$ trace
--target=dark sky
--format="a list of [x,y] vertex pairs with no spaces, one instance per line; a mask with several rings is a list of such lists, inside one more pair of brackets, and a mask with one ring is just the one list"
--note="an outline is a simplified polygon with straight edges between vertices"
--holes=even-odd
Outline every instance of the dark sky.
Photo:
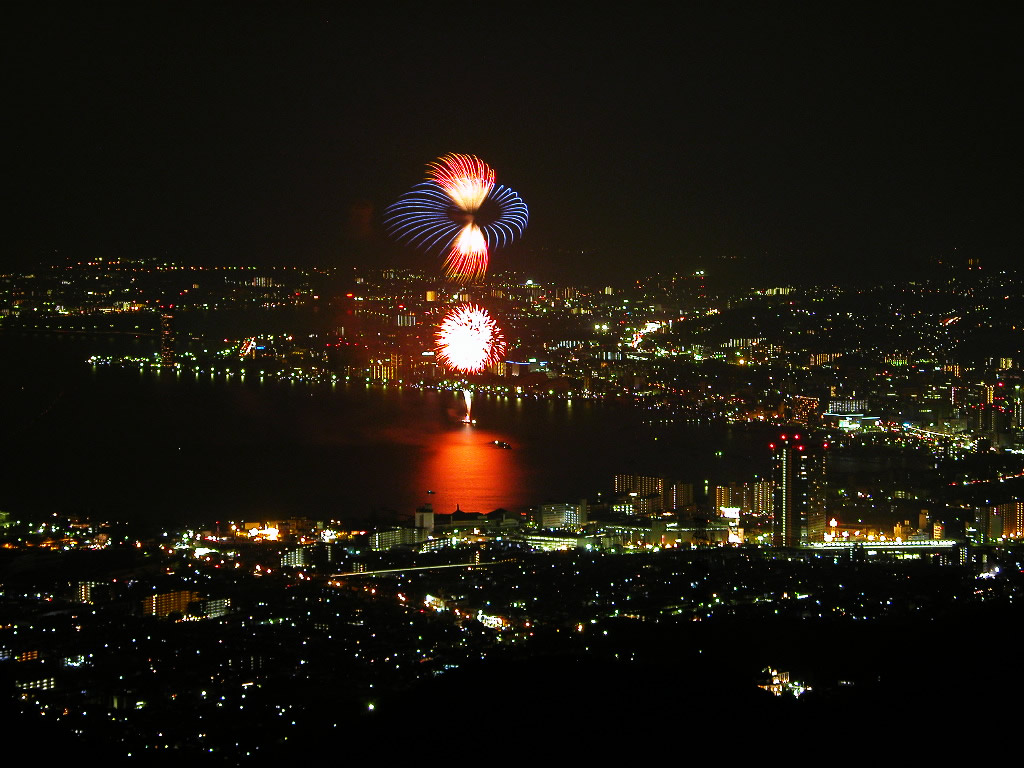
[[494,257],[494,267],[565,268],[559,272],[640,277],[650,271],[688,269],[702,259],[734,255],[762,271],[809,270],[840,276],[957,252],[1006,263],[1021,253],[1020,128],[1021,59],[1013,22],[994,6],[847,3],[839,10],[808,3],[680,3],[667,10],[636,3],[599,15],[594,4],[551,4],[548,11],[525,11],[518,3],[406,4],[214,3],[93,3],[77,8],[39,2],[5,13],[7,173],[11,196],[7,249],[12,264],[32,264],[50,254],[163,256],[195,263],[406,264],[412,257],[381,234],[381,210],[423,177],[425,163],[449,151],[478,154],[530,205],[530,226],[518,246]]

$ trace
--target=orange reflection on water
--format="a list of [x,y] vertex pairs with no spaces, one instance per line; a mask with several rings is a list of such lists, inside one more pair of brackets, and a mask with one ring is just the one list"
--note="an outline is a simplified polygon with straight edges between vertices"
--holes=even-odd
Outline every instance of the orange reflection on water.
[[423,489],[423,502],[431,503],[436,513],[452,513],[457,507],[463,511],[487,513],[499,508],[515,511],[531,502],[523,497],[522,470],[515,445],[510,449],[495,447],[495,441],[509,441],[506,436],[474,426],[465,425],[457,428],[442,431],[432,436],[430,457],[422,463],[418,482]]

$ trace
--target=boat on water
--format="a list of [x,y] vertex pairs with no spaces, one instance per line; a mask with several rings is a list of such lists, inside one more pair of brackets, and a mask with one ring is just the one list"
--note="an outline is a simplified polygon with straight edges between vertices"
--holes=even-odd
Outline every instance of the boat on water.
[[492,444],[498,448],[510,449],[512,447],[509,443],[497,440],[495,440]]

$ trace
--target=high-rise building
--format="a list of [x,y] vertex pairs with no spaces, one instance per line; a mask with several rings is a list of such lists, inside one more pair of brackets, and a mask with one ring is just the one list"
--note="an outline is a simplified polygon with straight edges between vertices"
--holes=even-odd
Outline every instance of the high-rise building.
[[1002,506],[992,506],[987,505],[975,507],[973,525],[968,524],[967,531],[968,538],[976,544],[989,544],[994,543],[1004,536],[1004,515]]
[[163,618],[167,617],[174,613],[183,614],[187,613],[191,604],[200,601],[200,593],[190,590],[176,590],[176,591],[152,595],[142,601],[143,614],[152,615]]
[[540,506],[533,515],[534,521],[538,527],[550,529],[575,529],[583,526],[587,523],[588,504],[585,499],[576,504],[545,504]]
[[828,412],[834,414],[863,414],[868,412],[869,407],[868,398],[851,396],[851,397],[833,398],[829,400],[828,407]]
[[174,363],[174,337],[172,321],[173,317],[171,313],[163,311],[160,315],[160,351],[161,365],[164,367],[172,367]]
[[807,511],[807,526],[804,541],[809,542],[824,542],[831,514],[829,509],[827,493],[827,478],[829,453],[827,443],[818,443],[811,448],[808,484]]
[[392,353],[386,358],[382,357],[371,360],[370,369],[372,379],[382,381],[390,381],[399,378],[399,368],[401,363],[400,356],[396,353]]
[[300,546],[287,549],[281,553],[281,567],[304,567],[310,564],[311,561],[309,556],[310,548],[305,546]]
[[81,581],[77,583],[78,600],[84,603],[91,604],[95,604],[95,597],[94,593],[96,588],[101,583],[93,581]]
[[415,543],[416,535],[416,529],[395,526],[390,528],[382,529],[377,529],[370,532],[369,539],[369,545],[371,550],[376,552],[383,551],[405,544]]
[[976,433],[993,437],[1010,429],[1012,421],[1012,413],[1010,409],[995,403],[987,403],[970,409],[967,414],[968,428]]
[[620,474],[613,477],[613,487],[620,510],[630,514],[643,516],[661,513],[663,506],[663,490],[666,484],[663,478],[658,477],[628,474]]
[[614,475],[613,489],[616,494],[633,492],[643,496],[661,494],[664,486],[664,479],[657,477],[627,474]]
[[773,545],[778,546],[796,546],[809,540],[820,541],[824,539],[828,519],[825,500],[825,458],[827,454],[827,446],[813,446],[807,435],[796,434],[782,434],[779,440],[771,445],[773,453],[773,479],[775,494],[773,508]]
[[417,509],[415,515],[415,528],[422,533],[422,539],[433,533],[435,523],[432,505],[428,503]]
[[729,486],[716,486],[714,490],[715,502],[715,508],[717,512],[724,508],[741,507],[740,503],[733,503],[738,495],[738,485],[732,482]]
[[804,485],[806,453],[804,444],[798,444],[799,435],[789,436],[781,434],[779,442],[771,445],[773,453],[773,479],[776,491],[773,518],[773,545],[778,546],[795,546],[799,543],[801,522],[801,511],[805,508],[806,493]]
[[1009,538],[1019,538],[1024,537],[1024,502],[1017,501],[999,505],[998,510],[1002,518],[1002,536]]
[[761,481],[755,481],[752,485],[753,489],[752,498],[752,506],[751,510],[752,514],[759,516],[769,515],[773,513],[774,507],[774,483],[770,480],[765,480]]
[[1016,429],[1021,429],[1024,425],[1024,397],[1022,397],[1020,385],[1015,385],[1013,394],[1009,399],[1009,406],[1012,413],[1011,426]]
[[672,511],[691,507],[694,503],[694,492],[692,483],[665,483],[662,494],[663,498],[662,507],[664,511]]

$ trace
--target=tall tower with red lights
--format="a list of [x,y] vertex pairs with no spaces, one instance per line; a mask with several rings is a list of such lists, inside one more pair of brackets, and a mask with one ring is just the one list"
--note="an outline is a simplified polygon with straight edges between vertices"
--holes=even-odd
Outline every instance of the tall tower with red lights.
[[825,487],[827,444],[815,444],[803,433],[786,433],[770,446],[773,452],[773,481],[775,493],[773,515],[773,546],[794,547],[811,540],[823,540],[827,512],[825,500]]

